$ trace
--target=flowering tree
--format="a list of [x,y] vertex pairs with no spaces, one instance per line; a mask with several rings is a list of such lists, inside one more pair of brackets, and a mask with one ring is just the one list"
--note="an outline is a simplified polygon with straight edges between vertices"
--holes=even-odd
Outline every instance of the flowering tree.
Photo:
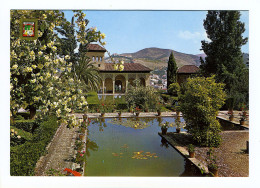
[[[72,63],[69,55],[62,56],[57,54],[58,36],[54,31],[55,27],[63,24],[64,19],[64,15],[61,11],[39,10],[11,10],[11,45],[10,52],[11,80],[10,104],[11,116],[15,115],[19,108],[30,109],[31,118],[33,118],[37,109],[41,109],[42,115],[47,115],[51,112],[55,112],[57,116],[61,118],[61,122],[66,123],[70,126],[75,126],[79,123],[74,116],[68,114],[75,108],[86,110],[87,108],[87,103],[82,91],[83,89],[83,85],[80,79],[72,76]],[[31,41],[19,39],[19,30],[20,18],[38,18],[38,39]],[[76,11],[74,16],[78,18],[76,22],[79,28],[77,32],[77,41],[82,45],[87,44],[84,19],[85,15],[82,11]],[[95,36],[101,39],[102,34]]]

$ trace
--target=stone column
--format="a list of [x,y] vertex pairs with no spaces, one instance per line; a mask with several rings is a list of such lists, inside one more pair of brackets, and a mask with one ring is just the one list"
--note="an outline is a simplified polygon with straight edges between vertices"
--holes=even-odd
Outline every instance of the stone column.
[[127,72],[125,76],[126,82],[125,94],[126,92],[127,94],[128,86],[128,74]]
[[104,95],[105,80],[103,76],[102,85],[103,83],[102,94]]
[[115,93],[115,75],[113,73],[113,96]]

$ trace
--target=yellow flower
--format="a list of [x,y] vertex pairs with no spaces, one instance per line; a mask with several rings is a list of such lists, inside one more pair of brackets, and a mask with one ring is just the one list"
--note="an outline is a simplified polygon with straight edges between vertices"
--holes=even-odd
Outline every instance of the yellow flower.
[[35,83],[36,81],[36,79],[34,79],[30,81],[32,82],[30,83]]
[[65,59],[70,59],[70,57],[71,56],[67,55],[66,54]]
[[118,71],[123,71],[124,70],[124,66],[122,65],[120,65],[118,69],[120,70]]
[[44,66],[41,64],[39,64],[38,67],[40,69],[42,69]]
[[32,68],[35,69],[38,67],[36,65],[32,65]]
[[41,56],[43,53],[44,52],[40,51],[37,53]]
[[12,69],[17,69],[18,65],[16,64],[14,65],[13,65]]
[[107,36],[103,33],[100,35],[102,39],[103,39]]
[[45,45],[41,47],[41,50],[45,50],[46,49],[46,45]]

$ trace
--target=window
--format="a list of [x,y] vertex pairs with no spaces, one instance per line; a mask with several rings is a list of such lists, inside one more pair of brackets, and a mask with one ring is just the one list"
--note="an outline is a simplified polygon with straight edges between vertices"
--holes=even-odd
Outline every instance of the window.
[[96,61],[98,62],[98,57],[96,57]]
[[102,61],[102,57],[100,57],[100,61]]
[[98,64],[98,68],[99,67],[102,65]]
[[95,57],[93,55],[92,60],[93,61],[95,61]]

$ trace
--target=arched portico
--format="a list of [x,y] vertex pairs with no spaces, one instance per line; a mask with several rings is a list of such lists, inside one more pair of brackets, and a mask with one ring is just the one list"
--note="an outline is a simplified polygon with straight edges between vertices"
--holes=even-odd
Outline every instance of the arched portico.
[[116,88],[114,88],[116,93],[125,93],[126,89],[126,80],[124,76],[122,75],[117,75],[115,78],[115,82],[114,87]]

